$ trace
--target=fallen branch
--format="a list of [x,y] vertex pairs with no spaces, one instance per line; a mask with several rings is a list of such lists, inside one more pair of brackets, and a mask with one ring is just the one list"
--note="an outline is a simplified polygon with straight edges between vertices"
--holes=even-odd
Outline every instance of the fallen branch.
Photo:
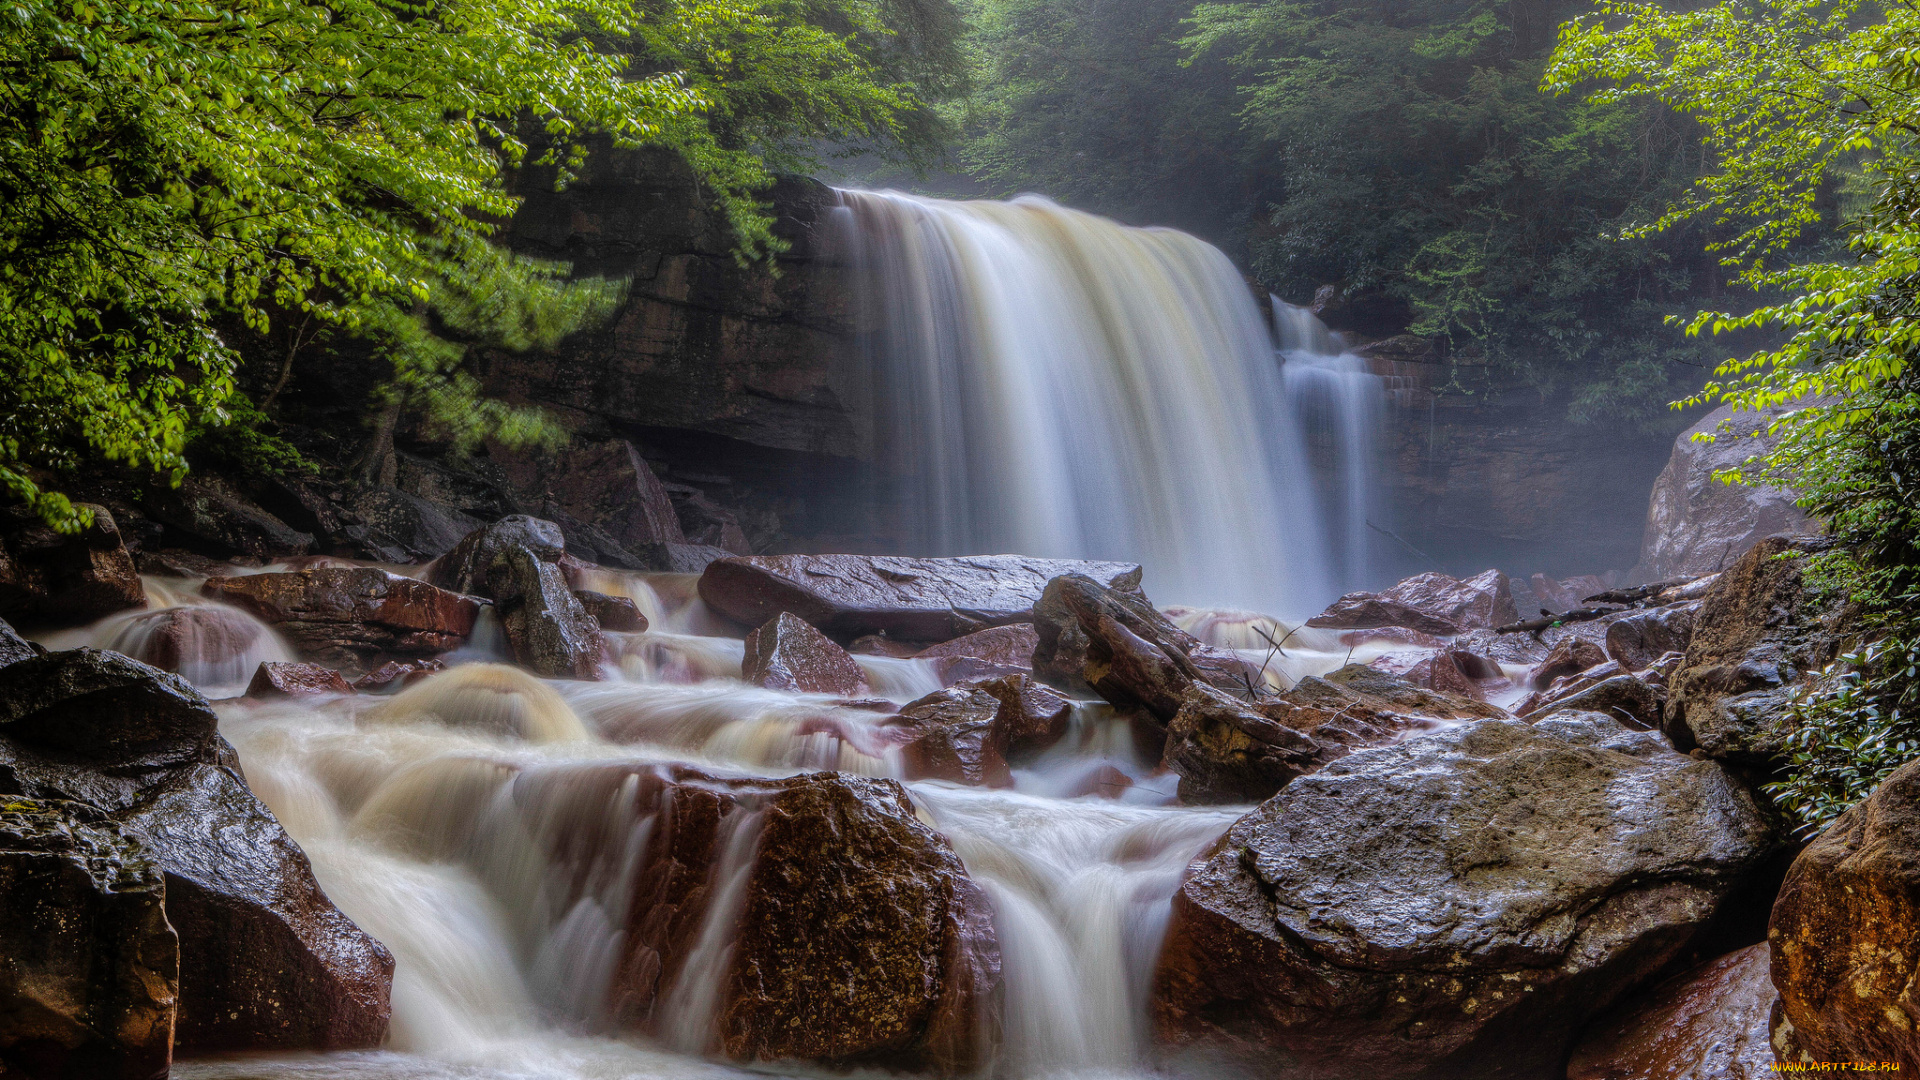
[[1653,597],[1668,589],[1687,584],[1697,579],[1690,577],[1649,583],[1624,589],[1610,590],[1583,598],[1583,604],[1606,603],[1631,605]]
[[1534,633],[1557,626],[1569,623],[1589,621],[1624,610],[1623,607],[1596,607],[1579,608],[1556,614],[1542,610],[1542,618],[1524,621],[1496,628],[1495,632],[1503,634],[1523,632]]

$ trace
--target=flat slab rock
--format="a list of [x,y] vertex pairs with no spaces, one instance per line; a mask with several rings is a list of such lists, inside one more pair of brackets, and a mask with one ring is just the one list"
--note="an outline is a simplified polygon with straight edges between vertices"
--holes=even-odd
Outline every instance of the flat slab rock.
[[475,598],[441,589],[422,581],[367,567],[338,567],[206,579],[201,594],[234,605],[277,627],[304,655],[342,667],[367,657],[380,654],[429,655],[458,648],[471,635],[481,604]]
[[1142,568],[1133,564],[1038,559],[1011,555],[929,559],[862,555],[784,555],[729,558],[709,564],[698,583],[701,598],[716,610],[744,624],[758,626],[780,612],[790,612],[840,640],[880,633],[901,640],[942,642],[994,626],[1031,621],[1033,607],[1053,577],[1079,573],[1115,589],[1137,590]]
[[1668,963],[1776,847],[1778,837],[1747,789],[1718,763],[1679,756],[1655,732],[1634,733],[1600,716],[1540,721],[1485,720],[1408,742],[1357,752],[1292,783],[1237,823],[1177,892],[1153,996],[1160,1039],[1230,1060],[1233,1075],[1309,1080],[1452,1078],[1532,1080],[1554,1074],[1585,1020]]

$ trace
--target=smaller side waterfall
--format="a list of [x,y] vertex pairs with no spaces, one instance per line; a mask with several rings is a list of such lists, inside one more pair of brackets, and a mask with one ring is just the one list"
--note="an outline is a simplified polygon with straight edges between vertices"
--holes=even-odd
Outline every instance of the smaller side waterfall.
[[1332,571],[1341,592],[1373,586],[1374,569],[1370,520],[1381,512],[1375,478],[1379,472],[1379,448],[1386,396],[1382,379],[1370,371],[1365,360],[1353,352],[1309,310],[1271,296],[1278,353],[1283,363],[1283,390],[1299,429],[1306,434],[1331,535]]

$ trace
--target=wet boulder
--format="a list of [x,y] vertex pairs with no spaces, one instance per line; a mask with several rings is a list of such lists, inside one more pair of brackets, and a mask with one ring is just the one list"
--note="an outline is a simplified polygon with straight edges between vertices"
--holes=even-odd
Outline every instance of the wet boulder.
[[1261,802],[1293,780],[1345,751],[1343,747],[1333,754],[1309,736],[1260,713],[1247,703],[1199,682],[1189,686],[1181,708],[1170,721],[1161,764],[1180,777],[1178,790],[1181,801],[1193,805]]
[[1691,641],[1695,614],[1701,604],[1694,602],[1659,607],[1632,613],[1608,622],[1605,639],[1606,654],[1630,671],[1640,671],[1670,652],[1685,652]]
[[1045,751],[1059,741],[1069,730],[1074,705],[1068,698],[1022,673],[975,681],[969,684],[991,695],[1000,703],[994,717],[999,740],[1009,760],[1016,760]]
[[1233,826],[1176,893],[1152,1002],[1160,1039],[1224,1060],[1235,1075],[1310,1080],[1477,1077],[1483,1080],[1535,1080],[1555,1073],[1586,1020],[1670,962],[1777,848],[1775,830],[1748,790],[1718,763],[1679,756],[1655,733],[1634,733],[1603,717],[1587,716],[1528,723],[1494,719],[1356,753],[1294,781]]
[[1608,657],[1601,646],[1583,637],[1568,635],[1556,642],[1547,656],[1530,670],[1527,677],[1528,684],[1539,689],[1546,689],[1558,679],[1585,671],[1607,662]]
[[1669,979],[1645,994],[1637,994],[1594,1021],[1573,1051],[1566,1072],[1566,1080],[1767,1080],[1778,1075],[1769,1036],[1769,1017],[1777,996],[1769,979],[1769,952],[1762,942],[1696,966]]
[[726,1055],[744,1061],[802,1060],[957,1073],[974,1067],[978,1033],[986,1028],[984,1011],[999,978],[999,956],[988,901],[949,846],[918,820],[904,790],[893,782],[827,773],[789,780],[768,805],[719,1030]]
[[165,878],[142,845],[94,808],[72,802],[12,797],[0,802],[0,958],[0,1075],[28,1080],[145,1080],[166,1074],[171,1058],[180,968],[180,942],[167,920]]
[[1816,593],[1802,580],[1806,557],[1825,546],[1819,538],[1772,538],[1759,542],[1722,573],[1702,601],[1682,666],[1671,679],[1665,728],[1677,749],[1699,749],[1713,757],[1762,766],[1781,754],[1788,731],[1784,708],[1794,689],[1838,655],[1847,610],[1834,598]]
[[248,685],[245,696],[261,700],[277,698],[297,698],[333,694],[351,694],[355,688],[333,669],[312,663],[262,662]]
[[1558,696],[1550,696],[1543,702],[1518,714],[1534,720],[1565,712],[1596,712],[1605,714],[1636,730],[1659,730],[1666,699],[1663,689],[1631,674],[1617,674]]
[[586,612],[594,618],[602,630],[623,633],[634,633],[645,632],[650,625],[633,600],[626,597],[614,596],[590,590],[576,589],[573,593]]
[[1113,589],[1138,590],[1139,565],[1048,560],[1006,555],[932,559],[854,555],[788,555],[731,558],[709,564],[700,578],[699,596],[715,610],[746,625],[757,626],[781,612],[792,613],[841,641],[879,632],[898,640],[942,642],[994,626],[1035,621],[1034,608],[1052,578],[1077,573]]
[[184,1050],[344,1049],[378,1046],[386,1034],[393,963],[391,955],[334,907],[321,890],[304,855],[247,787],[232,748],[216,733],[217,719],[205,699],[180,678],[116,654],[85,649],[50,654],[0,668],[0,795],[84,802],[143,845],[166,879],[166,915],[180,940],[180,992],[174,1044]]
[[470,532],[449,551],[427,567],[425,577],[428,582],[449,591],[493,598],[488,582],[489,573],[496,560],[511,548],[525,547],[541,562],[556,563],[566,554],[566,540],[559,526],[553,522],[524,515],[512,515]]
[[220,604],[192,604],[140,614],[123,622],[109,643],[109,648],[156,667],[181,675],[201,688],[239,688],[249,677],[263,655],[282,659],[285,655],[269,628],[243,611]]
[[[1714,572],[1729,566],[1756,542],[1778,534],[1809,531],[1807,515],[1796,503],[1796,492],[1767,484],[1728,485],[1715,479],[1717,471],[1740,468],[1748,459],[1770,453],[1778,440],[1766,432],[1774,417],[1768,413],[1736,412],[1731,405],[1714,410],[1675,439],[1670,459],[1656,480],[1649,501],[1640,562],[1633,572],[1643,581]],[[1713,435],[1711,443],[1697,440],[1699,435]],[[1797,402],[1783,408],[1801,407]]]
[[843,697],[861,697],[871,692],[862,670],[846,651],[808,623],[790,614],[782,613],[756,629],[747,637],[741,675],[746,681],[764,687],[796,692],[830,694]]
[[1306,624],[1314,628],[1359,629],[1396,626],[1447,637],[1465,631],[1504,625],[1519,620],[1512,598],[1510,580],[1499,570],[1489,570],[1465,581],[1440,573],[1423,573],[1409,578],[1380,593],[1352,593],[1345,596]]
[[152,551],[142,551],[135,558],[138,573],[164,577],[195,578],[232,575],[241,569],[235,564],[210,558],[180,548],[169,548]]
[[1535,598],[1542,607],[1558,613],[1586,606],[1587,598],[1606,591],[1608,587],[1603,579],[1594,575],[1580,575],[1564,579],[1555,579],[1536,572],[1531,579],[1531,588]]
[[[595,875],[630,871],[634,885],[608,995],[611,1020],[625,1029],[697,1044],[742,1061],[804,1060],[835,1067],[860,1066],[951,1075],[971,1072],[984,1043],[990,1045],[1001,962],[989,904],[945,838],[922,822],[898,782],[829,772],[778,779],[718,778],[681,766],[595,764],[530,769],[512,780],[514,799],[570,827],[550,834],[551,858],[577,868],[576,891],[589,887]],[[466,803],[429,808],[450,823],[471,822],[478,805]],[[632,867],[635,829],[645,830],[639,865]],[[697,998],[710,1006],[690,1015],[687,1003]]]
[[358,692],[386,693],[413,685],[445,669],[445,662],[430,658],[415,661],[390,661],[353,681],[352,688]]
[[1309,627],[1347,630],[1383,627],[1400,627],[1426,635],[1451,636],[1460,632],[1461,628],[1449,620],[1428,614],[1406,603],[1388,599],[1376,593],[1353,592],[1342,596],[1322,612],[1307,621]]
[[1920,1067],[1920,1003],[1914,992],[1920,977],[1920,761],[1897,769],[1866,799],[1843,814],[1794,860],[1772,910],[1768,933],[1772,954],[1771,976],[1782,1002],[1773,1022],[1773,1044],[1783,1062],[1897,1061],[1907,1068]]
[[23,638],[6,622],[0,620],[0,667],[45,654],[44,648]]
[[481,606],[475,598],[441,589],[419,580],[368,567],[323,567],[304,570],[207,579],[201,587],[202,595],[233,605],[272,625],[305,657],[339,668],[359,671],[390,656],[429,656],[459,648],[470,637]]
[[557,562],[544,561],[528,546],[510,545],[497,549],[486,576],[487,594],[494,600],[502,625],[517,661],[541,676],[551,678],[599,679],[604,645],[599,624],[572,593]]
[[1359,664],[1350,664],[1326,675],[1324,680],[1310,677],[1301,681],[1280,699],[1296,705],[1313,705],[1354,715],[1395,716],[1406,718],[1445,721],[1506,718],[1508,714],[1503,710],[1472,697],[1420,686]]
[[983,630],[925,648],[910,655],[931,661],[944,685],[952,685],[964,681],[1032,672],[1032,656],[1038,644],[1038,634],[1031,624],[1020,623]]
[[1254,674],[1234,653],[1207,646],[1172,623],[1136,590],[1107,587],[1083,575],[1069,574],[1050,581],[1034,609],[1037,644],[1033,657],[1035,674],[1073,687],[1088,686],[1122,710],[1142,709],[1164,725],[1180,710],[1189,686],[1198,681],[1231,694],[1247,696]]
[[1003,706],[999,698],[984,688],[965,683],[932,693],[901,708],[899,726],[909,732],[900,753],[910,779],[934,779],[979,786],[1012,787],[1005,726],[995,724]]
[[25,507],[0,508],[0,617],[25,626],[64,627],[82,625],[119,611],[147,606],[144,589],[113,516],[103,507],[82,503],[75,508],[92,512],[92,522],[75,535],[60,534],[45,524],[35,512]]

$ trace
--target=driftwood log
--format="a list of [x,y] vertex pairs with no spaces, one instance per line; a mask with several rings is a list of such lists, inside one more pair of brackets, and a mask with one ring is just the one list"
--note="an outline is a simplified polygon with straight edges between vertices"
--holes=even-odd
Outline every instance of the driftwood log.
[[1516,633],[1520,632],[1537,633],[1543,630],[1567,623],[1591,621],[1626,609],[1618,606],[1574,608],[1557,614],[1541,609],[1542,617],[1495,628],[1497,633]]

